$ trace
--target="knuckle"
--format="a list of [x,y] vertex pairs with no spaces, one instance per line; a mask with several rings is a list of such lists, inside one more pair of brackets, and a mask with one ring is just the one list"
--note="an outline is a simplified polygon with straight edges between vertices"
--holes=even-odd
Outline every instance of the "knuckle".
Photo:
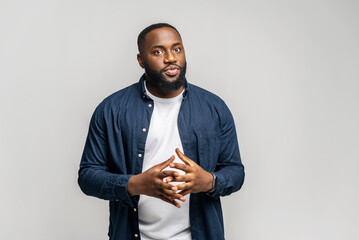
[[154,186],[157,187],[158,187],[158,181],[155,180],[153,183]]
[[171,191],[170,191],[166,189],[166,190],[163,191],[164,193],[167,197],[171,197]]

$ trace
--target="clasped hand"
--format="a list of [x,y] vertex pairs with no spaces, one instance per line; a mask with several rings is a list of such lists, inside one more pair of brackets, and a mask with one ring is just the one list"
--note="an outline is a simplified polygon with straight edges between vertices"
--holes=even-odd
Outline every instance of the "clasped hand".
[[[176,153],[178,156],[184,163],[173,163],[175,157],[171,156],[168,160],[156,165],[142,173],[131,177],[128,184],[127,188],[129,195],[138,195],[142,194],[158,198],[179,208],[181,207],[181,204],[175,200],[186,201],[185,195],[191,193],[206,192],[210,190],[212,186],[213,177],[212,174],[206,171],[193,161],[186,156],[177,148]],[[177,171],[171,170],[164,170],[167,166],[184,171],[185,175],[180,175]],[[176,185],[171,184],[171,182],[183,182]]]

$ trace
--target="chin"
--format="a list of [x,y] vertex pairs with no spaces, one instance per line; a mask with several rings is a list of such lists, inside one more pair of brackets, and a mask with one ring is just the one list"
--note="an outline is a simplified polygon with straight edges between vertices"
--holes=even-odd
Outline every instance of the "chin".
[[165,79],[169,82],[174,82],[178,80],[179,78],[179,74],[176,75],[172,77],[170,77],[166,75],[164,75],[164,79]]

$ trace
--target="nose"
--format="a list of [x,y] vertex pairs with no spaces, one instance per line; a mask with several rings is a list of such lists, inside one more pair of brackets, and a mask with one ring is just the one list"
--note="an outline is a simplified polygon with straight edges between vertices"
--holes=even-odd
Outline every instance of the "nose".
[[177,60],[173,53],[172,52],[168,52],[170,53],[167,53],[165,57],[164,62],[164,63],[168,64],[166,63],[173,63],[177,62]]

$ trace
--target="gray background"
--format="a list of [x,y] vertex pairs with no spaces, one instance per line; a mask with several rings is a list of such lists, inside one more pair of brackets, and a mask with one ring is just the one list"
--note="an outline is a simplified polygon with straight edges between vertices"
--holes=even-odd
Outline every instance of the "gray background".
[[359,177],[358,173],[359,121],[359,2],[352,0],[318,0],[290,1],[286,0],[216,1],[142,1],[46,0],[19,1],[0,1],[0,190],[0,239],[73,240],[91,240],[106,239],[108,223],[108,202],[83,195],[77,184],[77,172],[92,112],[99,102],[109,94],[137,81],[143,72],[136,60],[136,39],[139,32],[148,25],[157,22],[168,22],[176,26],[183,36],[188,62],[188,80],[221,96],[231,109],[236,122],[242,156],[246,169],[246,181],[241,191],[223,199],[226,239],[259,240],[354,240],[359,239]]

